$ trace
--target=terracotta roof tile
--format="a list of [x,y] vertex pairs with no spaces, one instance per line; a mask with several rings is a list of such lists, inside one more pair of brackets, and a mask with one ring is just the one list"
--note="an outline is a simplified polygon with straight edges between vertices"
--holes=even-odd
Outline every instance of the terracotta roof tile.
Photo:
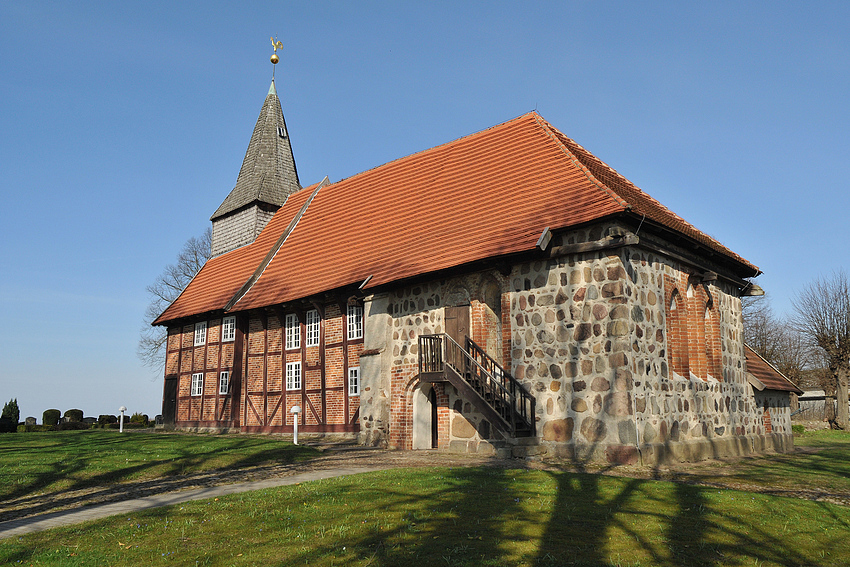
[[780,372],[767,362],[750,347],[745,344],[745,350],[747,371],[764,384],[767,389],[793,392],[802,395],[802,391]]
[[[690,237],[749,267],[753,266],[679,218],[533,112],[475,134],[400,159],[321,188],[298,225],[251,288],[231,309],[237,311],[282,303],[361,282],[372,276],[367,288],[502,255],[531,250],[545,227],[555,230],[585,223],[631,210]],[[158,319],[159,323],[193,314],[221,309],[244,284],[312,191],[310,187],[292,195],[253,244],[210,261],[178,300]]]
[[182,318],[223,309],[226,305],[253,273],[271,247],[314,188],[309,187],[290,196],[285,203],[253,243],[208,260],[200,271],[181,294],[152,324],[160,324]]
[[695,240],[700,243],[749,267],[754,271],[753,276],[758,275],[758,268],[708,235],[700,231],[692,225],[665,207],[661,203],[642,191],[619,173],[575,142],[546,123],[546,124],[564,144],[580,161],[599,182],[610,188],[629,204],[632,211],[664,226],[670,228]]

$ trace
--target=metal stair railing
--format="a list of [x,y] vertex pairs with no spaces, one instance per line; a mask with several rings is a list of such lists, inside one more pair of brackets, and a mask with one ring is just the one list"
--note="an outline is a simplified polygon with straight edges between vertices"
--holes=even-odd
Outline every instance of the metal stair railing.
[[533,435],[534,433],[534,411],[536,400],[522,385],[482,348],[468,336],[466,340],[468,353],[498,381],[507,389],[513,399],[512,409],[515,411]]

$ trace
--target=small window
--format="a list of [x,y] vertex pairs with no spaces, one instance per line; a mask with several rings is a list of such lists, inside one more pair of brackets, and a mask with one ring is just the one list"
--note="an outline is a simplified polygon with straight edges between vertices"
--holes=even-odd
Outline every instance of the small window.
[[360,367],[350,367],[348,370],[348,392],[349,396],[355,396],[360,394],[360,388],[359,377]]
[[288,350],[300,348],[300,327],[297,315],[293,314],[287,314],[285,318],[286,336],[286,344],[285,346]]
[[297,390],[301,389],[301,362],[292,362],[286,364],[286,386],[287,390]]
[[195,324],[194,333],[194,346],[200,346],[206,343],[207,322],[199,322]]
[[347,336],[348,340],[351,340],[363,338],[363,307],[355,304],[353,305],[349,304],[347,308]]
[[230,386],[230,382],[229,378],[230,372],[228,371],[224,371],[220,373],[219,394],[224,395],[229,394]]
[[319,345],[320,323],[320,318],[317,310],[311,310],[306,313],[306,347],[315,346]]
[[228,317],[225,317],[222,322],[222,342],[230,342],[235,340],[236,320],[236,316],[232,316]]
[[198,396],[202,395],[203,389],[203,385],[204,377],[203,373],[192,373],[191,394],[193,396]]
[[277,129],[278,135],[280,138],[284,138],[284,140],[287,136],[287,135],[285,127],[283,127],[279,126]]

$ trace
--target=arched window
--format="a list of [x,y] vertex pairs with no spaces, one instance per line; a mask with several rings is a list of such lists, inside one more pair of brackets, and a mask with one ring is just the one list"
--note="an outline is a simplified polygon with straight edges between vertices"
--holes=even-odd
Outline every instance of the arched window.
[[710,296],[705,305],[703,321],[703,328],[704,346],[706,365],[706,372],[718,381],[722,381],[722,364],[720,328],[718,310]]
[[679,292],[677,288],[673,288],[667,307],[667,333],[668,359],[672,371],[685,378],[689,377],[689,339],[688,334],[687,307],[685,299]]

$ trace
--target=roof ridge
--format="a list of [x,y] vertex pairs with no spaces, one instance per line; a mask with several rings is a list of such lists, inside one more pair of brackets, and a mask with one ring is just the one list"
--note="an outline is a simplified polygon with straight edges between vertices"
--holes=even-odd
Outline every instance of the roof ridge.
[[[572,146],[581,153],[581,157],[577,156],[578,161],[587,167],[585,160],[593,163],[615,178],[623,186],[619,190],[615,187],[606,183],[605,186],[618,195],[620,199],[628,204],[628,209],[651,219],[688,237],[700,242],[700,236],[706,240],[703,245],[713,244],[714,249],[735,260],[749,266],[758,271],[757,267],[736,253],[712,236],[701,230],[667,207],[662,203],[640,188],[612,167],[591,152],[547,122],[541,117],[542,121],[547,124],[549,129],[568,146]],[[677,228],[670,226],[668,221],[652,217],[651,208],[656,208],[694,232],[692,234]],[[622,195],[621,191],[635,193],[630,199],[628,195]],[[576,153],[571,150],[572,155]]]
[[347,181],[405,160],[412,157],[421,155],[437,149],[446,147],[451,145],[495,129],[506,126],[528,116],[537,115],[536,111],[529,111],[498,124],[493,125],[459,137],[446,142],[435,145],[389,161],[340,179],[331,185],[334,185],[343,181]]
[[536,112],[532,112],[540,126],[549,137],[568,155],[570,159],[585,175],[592,184],[615,200],[618,204],[626,209],[631,209],[631,204],[595,176],[586,166],[558,137],[555,132],[566,138],[563,134],[553,127],[540,115]]

